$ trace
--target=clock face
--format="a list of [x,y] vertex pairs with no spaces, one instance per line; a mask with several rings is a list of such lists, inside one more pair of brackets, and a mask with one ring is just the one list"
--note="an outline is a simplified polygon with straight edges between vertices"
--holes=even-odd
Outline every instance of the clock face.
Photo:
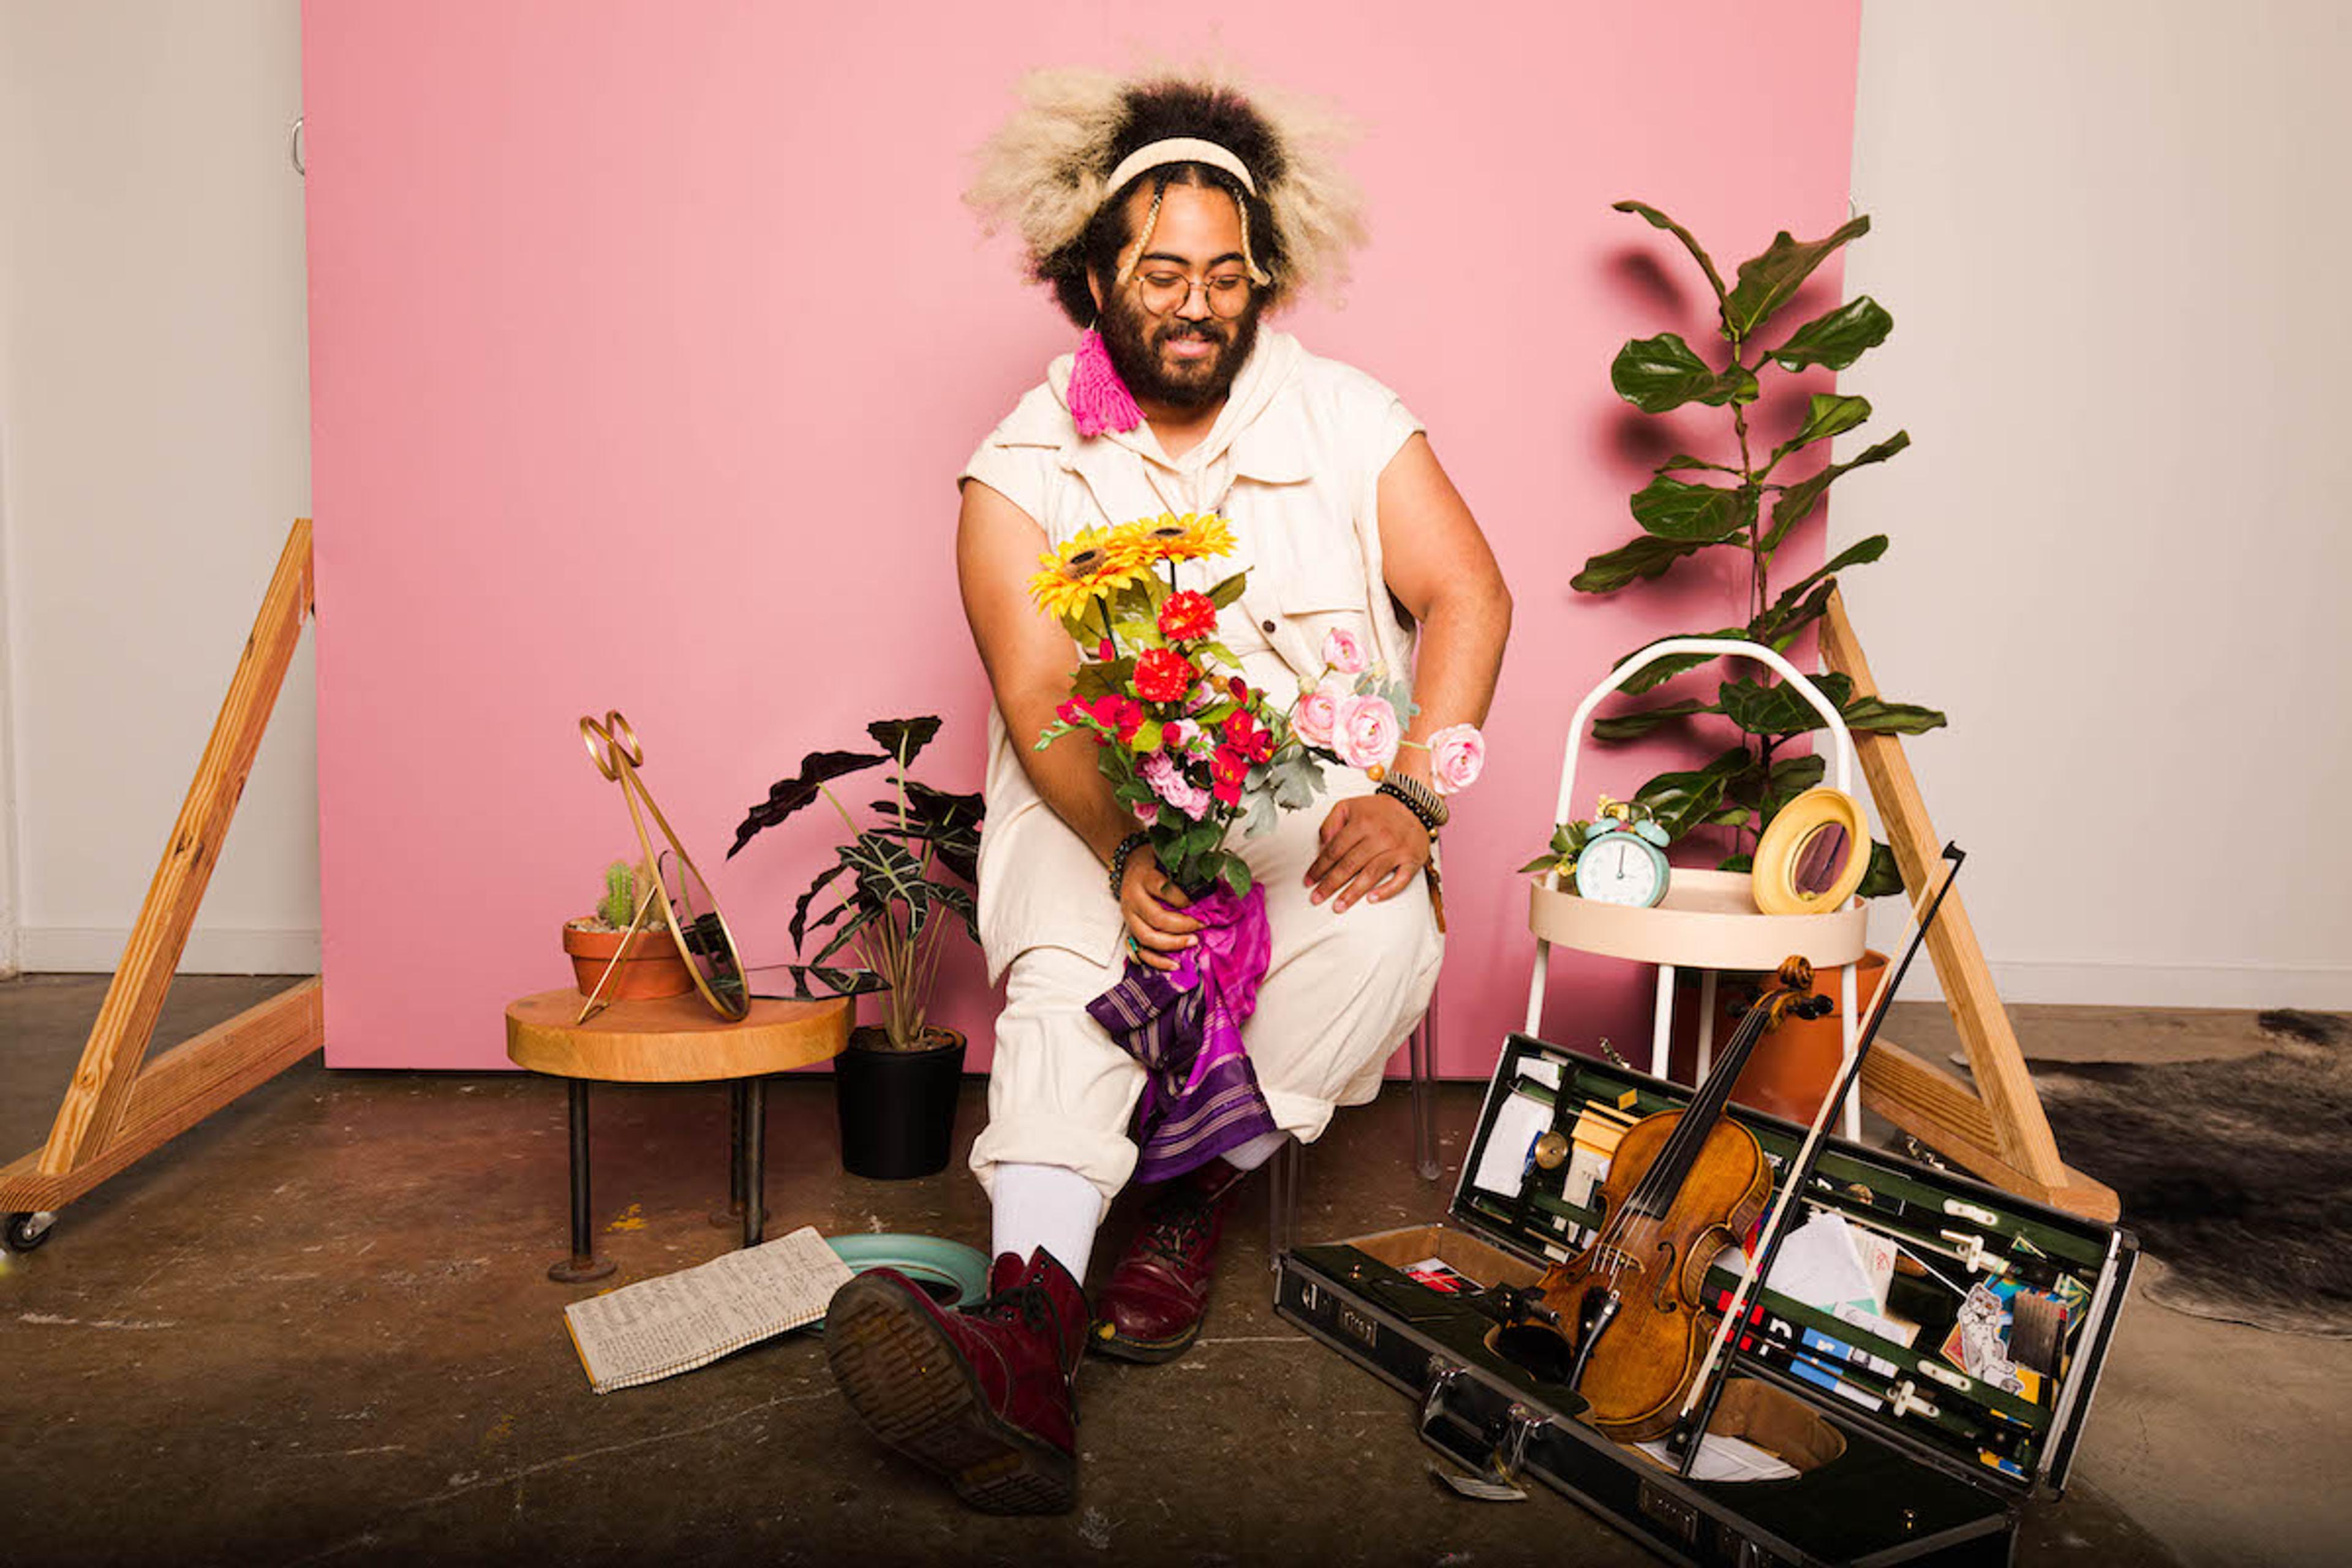
[[1587,844],[1576,858],[1575,878],[1580,895],[1602,902],[1646,908],[1658,902],[1665,891],[1666,866],[1663,854],[1630,832],[1612,832]]

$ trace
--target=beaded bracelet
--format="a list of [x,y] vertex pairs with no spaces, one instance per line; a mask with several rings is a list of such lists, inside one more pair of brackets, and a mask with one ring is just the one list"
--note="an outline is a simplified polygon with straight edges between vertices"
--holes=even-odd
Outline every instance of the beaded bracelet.
[[1121,894],[1125,869],[1132,855],[1136,850],[1148,845],[1150,839],[1146,832],[1138,831],[1129,834],[1116,847],[1108,863],[1108,881],[1110,892],[1116,900]]
[[1419,781],[1392,774],[1381,782],[1375,791],[1404,804],[1433,840],[1451,815],[1444,805],[1427,786],[1420,784]]

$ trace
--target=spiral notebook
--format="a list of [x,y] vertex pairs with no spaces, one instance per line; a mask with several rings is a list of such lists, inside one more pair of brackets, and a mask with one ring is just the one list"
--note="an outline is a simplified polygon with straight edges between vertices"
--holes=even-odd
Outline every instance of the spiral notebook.
[[599,1394],[670,1377],[822,1319],[834,1292],[854,1274],[812,1226],[676,1273],[630,1285],[565,1307],[567,1328],[594,1391]]

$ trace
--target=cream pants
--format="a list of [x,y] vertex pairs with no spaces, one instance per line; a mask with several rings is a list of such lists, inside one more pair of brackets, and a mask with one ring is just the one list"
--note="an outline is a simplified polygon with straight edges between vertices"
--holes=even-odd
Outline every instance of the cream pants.
[[[1277,1126],[1307,1142],[1320,1136],[1335,1107],[1373,1100],[1386,1062],[1426,1010],[1444,949],[1423,879],[1381,903],[1360,900],[1344,912],[1310,902],[1304,877],[1319,843],[1318,829],[1337,794],[1282,817],[1275,829],[1256,838],[1233,839],[1265,889],[1272,945],[1269,971],[1243,1037]],[[1005,1005],[997,1021],[989,1092],[990,1122],[972,1148],[970,1166],[987,1188],[999,1163],[1044,1164],[1073,1169],[1096,1185],[1106,1207],[1131,1174],[1139,1152],[1127,1132],[1146,1074],[1085,1011],[1085,1005],[1118,982],[1125,956],[1124,944],[1108,965],[1057,945],[1027,947],[1007,966]],[[1360,776],[1333,773],[1357,785],[1339,794],[1361,793]]]

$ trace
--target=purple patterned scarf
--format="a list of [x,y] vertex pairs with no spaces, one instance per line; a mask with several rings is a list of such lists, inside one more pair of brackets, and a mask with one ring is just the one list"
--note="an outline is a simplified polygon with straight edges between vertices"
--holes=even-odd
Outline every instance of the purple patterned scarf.
[[1180,955],[1176,970],[1162,973],[1130,956],[1120,982],[1086,1005],[1087,1013],[1149,1072],[1137,1112],[1135,1134],[1140,1152],[1135,1178],[1147,1184],[1174,1178],[1244,1142],[1277,1130],[1244,1048],[1240,1026],[1250,1016],[1270,961],[1270,933],[1261,886],[1238,898],[1221,884],[1189,906],[1184,912],[1203,922],[1196,945]]

